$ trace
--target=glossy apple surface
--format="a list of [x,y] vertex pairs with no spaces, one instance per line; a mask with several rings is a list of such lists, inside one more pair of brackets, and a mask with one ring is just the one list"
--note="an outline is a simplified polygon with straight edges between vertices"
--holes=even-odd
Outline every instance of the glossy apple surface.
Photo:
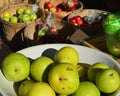
[[110,69],[112,68],[108,69],[104,69],[104,70],[99,72],[96,77],[96,84],[100,91],[104,93],[111,93],[115,91],[119,88],[120,84],[120,77],[118,73],[115,69]]
[[51,59],[47,57],[43,56],[41,57],[40,57],[34,60],[31,65],[31,74],[33,78],[37,81],[47,81],[48,78],[47,78],[49,70],[51,67],[52,64],[53,66],[54,61]]
[[53,90],[59,94],[65,95],[69,95],[73,93],[77,90],[78,87],[80,82],[79,79],[79,75],[77,70],[76,67],[71,64],[65,63],[60,63],[58,64],[57,64],[50,69],[48,76],[48,80],[50,85],[53,89]]
[[55,55],[54,57],[54,61],[57,63],[65,63],[63,62],[69,63],[75,66],[79,63],[78,62],[79,58],[80,58],[78,53],[73,47],[67,46],[65,47],[64,47],[59,50],[58,51]]
[[18,17],[17,16],[13,16],[8,20],[12,23],[18,23]]
[[100,62],[98,62],[94,64],[89,67],[88,70],[87,74],[89,82],[90,81],[95,82],[96,76],[98,73],[100,71],[104,69],[108,69],[109,67],[106,63]]
[[2,71],[4,75],[6,78],[7,79],[10,81],[17,82],[23,80],[28,77],[30,70],[30,63],[29,59],[25,56],[19,53],[12,53],[10,54],[6,57],[2,63]]
[[44,8],[51,8],[53,6],[51,2],[46,2],[44,6]]
[[82,81],[84,82],[81,82],[76,92],[71,95],[74,96],[101,96],[100,93],[100,91],[99,90],[93,82],[86,81]]

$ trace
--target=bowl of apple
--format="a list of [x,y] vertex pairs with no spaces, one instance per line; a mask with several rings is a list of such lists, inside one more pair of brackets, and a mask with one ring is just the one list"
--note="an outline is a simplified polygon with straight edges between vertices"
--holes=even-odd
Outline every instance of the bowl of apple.
[[120,65],[116,62],[117,61],[108,55],[100,51],[83,46],[71,44],[44,44],[42,45],[38,45],[26,48],[10,54],[4,58],[1,64],[0,71],[0,77],[1,75],[0,82],[0,95],[3,96],[57,96],[109,96],[119,96],[120,94]]

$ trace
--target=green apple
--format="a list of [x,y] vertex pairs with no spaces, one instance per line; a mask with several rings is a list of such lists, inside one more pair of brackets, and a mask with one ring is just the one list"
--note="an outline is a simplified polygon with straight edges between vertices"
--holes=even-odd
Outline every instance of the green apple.
[[3,17],[2,19],[9,22],[10,17]]
[[24,15],[28,15],[32,14],[32,9],[31,8],[28,8],[24,9],[23,13]]
[[25,80],[24,82],[23,80],[19,86],[18,91],[18,95],[21,96],[27,96],[29,91],[31,90],[34,84],[34,81],[29,80]]
[[23,14],[19,14],[21,15],[18,15],[18,19],[19,23],[22,23],[23,22],[22,17],[23,19]]
[[109,67],[106,63],[102,62],[98,62],[96,63],[95,63],[88,68],[88,72],[87,73],[89,82],[90,81],[95,82],[95,80],[97,73],[103,69],[108,69]]
[[106,95],[107,96],[119,96],[120,92],[120,87],[114,92]]
[[99,72],[96,77],[96,84],[100,91],[104,93],[111,93],[115,91],[119,88],[120,84],[120,77],[117,71],[114,69],[108,68],[110,69],[105,69]]
[[14,23],[18,23],[18,17],[16,16],[12,16],[9,21],[9,22]]
[[64,46],[66,47],[63,47],[57,51],[57,53],[55,55],[54,60],[56,63],[60,63],[64,62],[72,64],[75,66],[78,64],[79,59],[79,55],[77,51],[76,49],[75,51],[75,48],[68,46]]
[[35,82],[31,89],[26,96],[56,96],[55,92],[54,91],[48,83],[42,82]]
[[24,14],[21,18],[23,23],[28,23],[32,20],[30,20],[30,16],[25,14],[25,16]]
[[31,76],[37,81],[47,81],[48,79],[47,78],[49,70],[54,63],[54,62],[51,58],[43,56],[42,56],[38,58],[33,61],[31,65]]
[[88,80],[87,75],[88,68],[92,65],[84,63],[79,63],[77,67],[80,79],[82,81]]
[[25,9],[24,7],[21,7],[17,9],[16,13],[20,15],[21,13],[22,15]]
[[31,21],[33,21],[37,19],[38,18],[36,13],[32,13],[30,16]]
[[111,47],[113,48],[109,48],[109,51],[113,54],[117,56],[119,56],[120,54],[120,49],[116,46]]
[[11,13],[7,11],[6,11],[4,12],[3,12],[2,16],[3,18],[6,17],[10,18],[11,17]]
[[18,91],[18,95],[21,96],[56,96],[54,91],[50,86],[48,83],[42,82],[37,82],[29,80],[24,80],[26,81],[22,81],[19,87]]
[[59,95],[56,96],[67,96],[69,95],[64,95],[59,94]]
[[12,53],[10,54],[6,57],[4,59],[2,63],[2,68],[1,68],[3,73],[7,80],[11,81],[16,82],[23,80],[28,77],[28,76],[30,72],[30,62],[28,58],[22,54],[18,53]]
[[68,95],[74,93],[77,89],[80,83],[79,76],[78,72],[75,66],[71,64],[67,63],[60,63],[58,64],[57,64],[50,69],[48,76],[48,81],[50,85],[56,93],[63,95]]
[[75,92],[75,93],[72,94],[72,96],[101,96],[100,93],[100,91],[99,90],[93,82],[86,81],[82,81],[84,82],[81,82],[78,88]]

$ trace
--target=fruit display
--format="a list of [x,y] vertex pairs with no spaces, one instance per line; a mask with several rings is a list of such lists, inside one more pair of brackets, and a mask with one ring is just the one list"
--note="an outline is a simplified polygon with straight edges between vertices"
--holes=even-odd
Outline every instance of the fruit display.
[[[48,12],[53,12],[57,20],[61,20],[66,17],[72,12],[75,10],[82,10],[83,8],[83,3],[81,1],[75,0],[63,0],[65,1],[61,0],[56,0],[58,1],[54,0],[46,1],[43,0],[43,1],[41,1],[40,7],[41,5],[44,10],[46,15],[50,13]],[[44,2],[44,5],[42,5],[43,3]]]
[[23,34],[24,32],[24,37],[25,41],[28,45],[41,44],[52,43],[61,42],[65,42],[68,36],[72,35],[74,31],[74,29],[72,25],[71,25],[66,21],[57,21],[55,17],[54,18],[53,13],[50,13],[45,20],[42,21],[37,24],[35,23],[30,24],[27,26],[25,28]]
[[2,13],[2,17],[1,18],[6,21],[13,23],[26,23],[37,20],[39,17],[37,14],[38,13],[33,12],[32,9],[32,8],[19,7],[16,11],[15,15],[14,13],[13,15],[11,12],[7,11],[7,10]]
[[76,26],[80,26],[91,25],[98,24],[102,23],[102,22],[107,15],[108,14],[102,12],[100,13],[94,13],[87,16],[76,15],[68,19],[68,22]]
[[76,0],[69,0],[65,1],[61,3],[56,6],[51,2],[50,1],[46,2],[45,1],[44,8],[45,12],[47,13],[51,11],[54,12],[58,12],[67,11],[65,12],[69,11],[73,11],[79,8],[80,6],[79,2]]
[[[118,71],[105,63],[101,61],[102,62],[97,62],[93,64],[88,64],[79,62],[79,59],[82,58],[75,48],[70,46],[65,46],[63,47],[62,47],[54,53],[52,58],[46,55],[46,56],[42,54],[42,55],[37,58],[31,59],[21,53],[14,53],[14,52],[10,54],[4,59],[2,63],[1,70],[3,74],[4,77],[11,82],[14,82],[14,84],[17,84],[17,95],[20,96],[89,96],[108,96],[113,93],[118,92],[120,85],[120,76]],[[17,81],[15,77],[19,78],[17,79]],[[28,75],[28,71],[29,69],[29,73]],[[26,74],[27,71],[27,76]],[[23,76],[24,78],[21,77]]]

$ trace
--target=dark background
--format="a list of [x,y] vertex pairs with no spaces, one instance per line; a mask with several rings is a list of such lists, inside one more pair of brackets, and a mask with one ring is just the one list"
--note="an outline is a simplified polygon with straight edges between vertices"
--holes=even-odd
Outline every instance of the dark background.
[[106,10],[107,11],[112,12],[116,12],[120,11],[120,0],[79,0],[83,2],[84,6],[84,8],[98,9]]

